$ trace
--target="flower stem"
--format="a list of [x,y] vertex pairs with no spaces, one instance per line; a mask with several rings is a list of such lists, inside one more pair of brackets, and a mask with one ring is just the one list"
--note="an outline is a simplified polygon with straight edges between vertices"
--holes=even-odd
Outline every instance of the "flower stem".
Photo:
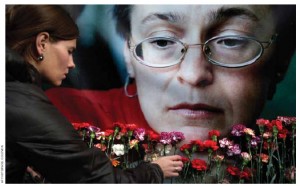
[[279,168],[279,183],[282,183],[283,181],[283,170],[282,172],[283,169],[281,160],[279,152],[279,146],[278,141],[276,136],[275,138],[275,142],[277,149],[276,147],[277,151],[276,149],[277,153],[278,162]]
[[295,154],[296,154],[295,151],[296,147],[295,146],[295,128],[293,125],[292,130],[292,163],[293,167],[296,167]]
[[[249,154],[251,158],[250,162],[251,170],[253,170],[253,165],[252,156],[251,147],[251,143],[249,139],[247,139],[248,143],[248,148]],[[251,177],[252,181],[252,183],[254,183],[254,179],[252,175]]]
[[257,183],[261,183],[261,157],[263,146],[263,139],[262,134],[263,136],[263,131],[264,131],[262,127],[260,127],[260,135],[261,133],[260,137],[260,141],[259,154],[257,164],[257,177],[256,181]]
[[95,132],[92,131],[90,135],[89,148],[92,148],[93,144],[93,140],[95,137]]

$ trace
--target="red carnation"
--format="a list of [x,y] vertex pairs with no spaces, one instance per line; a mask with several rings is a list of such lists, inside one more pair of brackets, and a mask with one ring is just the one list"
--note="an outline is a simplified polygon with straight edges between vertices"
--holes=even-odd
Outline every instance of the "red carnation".
[[191,147],[193,147],[193,150],[191,151],[196,152],[198,150],[199,151],[203,151],[205,148],[203,142],[200,140],[191,140],[191,144],[190,142]]
[[114,132],[114,130],[109,129],[104,131],[106,132],[104,133],[106,137],[107,137],[111,136]]
[[150,131],[149,129],[148,134],[149,139],[147,140],[152,141],[159,141],[160,137],[160,135],[155,132],[151,130]]
[[217,130],[212,130],[207,134],[209,134],[209,138],[215,141],[218,139],[216,138],[220,136],[220,132]]
[[79,130],[85,128],[89,128],[87,127],[91,126],[91,124],[86,122],[73,122],[72,124],[75,130]]
[[270,121],[266,119],[261,118],[256,120],[256,124],[259,126],[264,126],[268,124],[269,122],[270,124]]
[[125,129],[126,127],[127,131],[134,131],[137,127],[137,125],[135,124],[125,124]]
[[191,154],[190,153],[191,145],[189,144],[185,144],[180,147],[180,151],[186,154],[187,155]]
[[207,164],[204,160],[198,159],[194,159],[193,161],[192,159],[191,165],[192,163],[192,168],[193,168],[199,171],[205,171],[207,168]]
[[219,147],[218,145],[217,147],[217,142],[212,140],[205,140],[203,144],[204,144],[204,147],[208,149],[213,149],[211,150],[216,151]]
[[283,129],[282,122],[281,120],[272,120],[272,125],[275,126],[276,126],[277,130],[280,131]]
[[183,164],[188,163],[190,161],[189,158],[182,156],[181,155],[181,159],[183,163]]
[[228,173],[233,176],[236,176],[240,174],[240,171],[238,167],[233,166],[229,165],[226,170],[227,170]]
[[251,169],[246,167],[247,168],[242,169],[244,170],[240,172],[240,176],[238,176],[242,179],[246,179],[249,180],[250,178],[251,176],[252,178],[252,174]]
[[279,130],[278,137],[280,139],[286,139],[286,138],[288,131],[288,130],[284,128],[284,130],[283,128],[280,132]]
[[115,133],[117,134],[119,132],[124,133],[128,132],[126,130],[125,124],[119,122],[115,122],[114,124],[113,122]]

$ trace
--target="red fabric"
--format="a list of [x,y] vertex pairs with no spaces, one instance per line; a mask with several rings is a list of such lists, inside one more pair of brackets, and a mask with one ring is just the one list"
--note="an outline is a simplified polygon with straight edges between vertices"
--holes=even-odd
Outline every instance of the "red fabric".
[[[70,122],[88,122],[103,129],[111,129],[114,122],[121,122],[126,124],[130,123],[134,123],[141,127],[146,129],[150,129],[146,121],[145,120],[138,101],[138,97],[130,98],[125,96],[123,89],[114,89],[106,91],[94,90],[80,90],[72,88],[64,88],[60,87],[58,88],[52,88],[46,91],[46,93],[52,103],[61,111],[63,115],[67,117]],[[131,85],[129,91],[131,92],[135,92],[135,86]]]

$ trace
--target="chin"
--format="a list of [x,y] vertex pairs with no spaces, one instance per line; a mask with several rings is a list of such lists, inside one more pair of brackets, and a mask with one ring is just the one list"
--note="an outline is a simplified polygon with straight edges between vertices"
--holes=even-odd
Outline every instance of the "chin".
[[60,82],[54,82],[53,85],[56,86],[61,86],[62,82],[63,81],[58,81]]
[[196,127],[192,126],[194,127],[185,127],[181,128],[181,130],[179,131],[183,132],[186,139],[186,141],[197,140],[201,140],[203,141],[208,139],[208,133],[212,130],[214,130],[210,128]]

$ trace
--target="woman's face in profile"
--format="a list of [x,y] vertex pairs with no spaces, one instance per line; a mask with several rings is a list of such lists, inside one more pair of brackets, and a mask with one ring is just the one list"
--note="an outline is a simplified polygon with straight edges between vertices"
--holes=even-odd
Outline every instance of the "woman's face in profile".
[[74,40],[62,40],[54,43],[48,42],[45,49],[44,54],[44,60],[38,63],[38,67],[39,71],[44,79],[50,83],[56,86],[60,86],[62,82],[66,77],[69,72],[69,70],[75,67],[75,65],[73,59],[73,51],[75,50],[76,46],[76,39],[72,39]]
[[[163,68],[156,68],[145,66],[137,61],[128,49],[126,56],[130,56],[127,60],[128,71],[135,77],[138,91],[138,96],[142,110],[149,125],[158,132],[167,131],[180,131],[185,134],[186,140],[197,139],[207,139],[209,131],[215,129],[224,134],[230,129],[232,125],[237,123],[250,124],[257,119],[266,99],[269,87],[270,80],[267,76],[264,67],[272,51],[272,47],[265,50],[261,58],[252,65],[241,68],[225,68],[211,64],[203,54],[201,46],[189,48],[181,63],[171,67]],[[132,37],[131,43],[136,44],[148,37],[168,37],[175,38],[185,43],[191,44],[202,43],[213,37],[231,35],[237,35],[255,38],[260,41],[268,41],[274,33],[274,21],[271,15],[271,9],[267,6],[251,6],[215,5],[211,6],[205,5],[197,5],[137,6],[132,9],[131,20]],[[162,43],[166,46],[172,46],[172,43]]]

